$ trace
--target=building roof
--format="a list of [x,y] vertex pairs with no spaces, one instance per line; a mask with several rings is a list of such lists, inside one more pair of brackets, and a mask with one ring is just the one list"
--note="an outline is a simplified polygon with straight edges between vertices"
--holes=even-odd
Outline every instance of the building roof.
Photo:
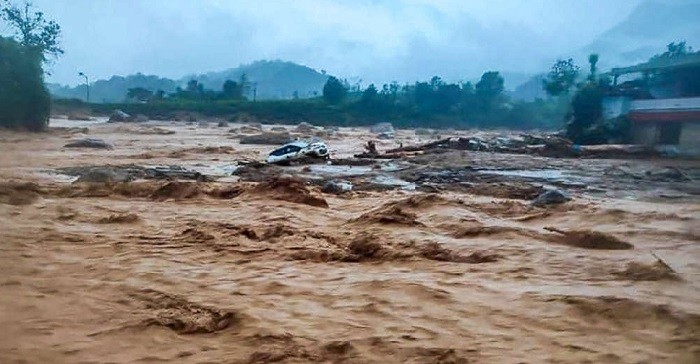
[[700,52],[697,52],[689,54],[675,57],[661,57],[655,58],[647,62],[632,66],[619,68],[614,68],[608,73],[611,75],[616,77],[624,74],[662,70],[692,67],[700,67]]

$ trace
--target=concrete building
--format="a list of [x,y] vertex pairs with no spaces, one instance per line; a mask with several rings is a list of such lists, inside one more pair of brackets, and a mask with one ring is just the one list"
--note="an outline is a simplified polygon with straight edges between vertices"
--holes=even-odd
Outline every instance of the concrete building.
[[656,99],[648,100],[635,100],[630,103],[628,117],[632,124],[632,134],[633,140],[636,144],[655,145],[676,145],[682,152],[695,154],[700,153],[700,97],[695,98]]
[[[700,155],[700,52],[687,55],[658,59],[635,66],[614,69],[609,73],[615,80],[614,84],[603,101],[604,117],[609,120],[624,115],[631,122],[633,143],[638,144],[660,146],[673,146],[682,154]],[[618,84],[619,78],[635,74],[639,76],[626,82]]]

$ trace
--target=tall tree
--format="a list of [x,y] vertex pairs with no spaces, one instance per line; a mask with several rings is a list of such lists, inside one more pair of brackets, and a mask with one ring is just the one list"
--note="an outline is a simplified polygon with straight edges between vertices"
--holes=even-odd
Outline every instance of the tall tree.
[[50,111],[50,96],[43,83],[42,58],[40,54],[30,50],[13,39],[0,37],[0,127],[4,127],[40,131],[46,128]]
[[249,94],[252,86],[247,74],[243,73],[239,78],[239,82],[238,82],[240,89],[241,87],[242,96],[250,95]]
[[64,53],[63,49],[60,47],[59,40],[61,33],[61,28],[55,21],[46,19],[43,12],[36,10],[31,2],[27,1],[21,6],[15,5],[8,0],[0,0],[0,19],[4,20],[10,27],[20,45],[31,49],[41,53],[44,61],[48,60],[48,57],[58,57]]
[[198,81],[194,79],[190,79],[187,83],[185,91],[189,92],[193,94],[202,93],[203,91],[203,85],[198,82]]
[[222,90],[222,97],[226,99],[237,100],[241,100],[243,97],[243,92],[242,85],[234,81],[230,80],[226,80],[223,85]]
[[[566,60],[560,59],[555,62],[543,83],[544,90],[551,96],[556,96],[568,94],[573,86],[575,85],[580,69],[573,61],[574,60],[570,58]],[[596,63],[597,61],[597,55],[596,57]]]
[[142,87],[136,87],[134,88],[129,88],[127,92],[127,97],[128,99],[140,102],[146,102],[152,99],[154,95],[152,91]]
[[373,103],[377,100],[378,91],[374,84],[370,84],[363,92],[362,95],[361,102],[367,105],[369,105]]
[[40,131],[45,129],[48,125],[50,110],[50,95],[44,84],[42,63],[47,61],[48,56],[58,56],[63,53],[59,45],[60,27],[55,22],[45,19],[43,13],[34,9],[31,3],[27,2],[21,7],[13,4],[6,0],[0,0],[0,29],[5,22],[5,29],[13,30],[14,38],[5,38],[0,36],[0,126],[27,129],[33,131]]
[[341,81],[331,75],[327,81],[323,88],[323,97],[326,102],[330,104],[335,105],[340,104],[345,98],[347,94],[347,90]]
[[501,95],[504,90],[504,80],[500,73],[496,71],[490,71],[484,73],[481,78],[479,82],[475,85],[476,94],[483,98],[489,99],[493,99]]
[[673,58],[681,56],[686,55],[693,52],[693,48],[687,45],[686,41],[682,41],[677,43],[676,42],[672,42],[667,45],[667,50],[663,53],[655,55],[652,59],[665,58]]
[[581,144],[594,144],[604,142],[600,140],[598,135],[594,135],[595,126],[601,124],[603,120],[603,111],[602,107],[603,91],[600,86],[596,82],[590,81],[581,85],[573,97],[571,106],[570,119],[567,125],[567,136],[576,143]]
[[590,54],[588,58],[590,70],[589,68],[589,79],[591,80],[595,80],[597,75],[597,64],[599,60],[599,58],[598,54]]

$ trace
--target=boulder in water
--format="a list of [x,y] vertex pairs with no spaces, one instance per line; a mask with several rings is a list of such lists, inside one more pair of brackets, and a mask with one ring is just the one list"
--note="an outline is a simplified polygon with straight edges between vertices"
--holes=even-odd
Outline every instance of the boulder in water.
[[81,175],[79,177],[75,182],[103,183],[114,182],[128,182],[132,180],[131,176],[123,171],[120,171],[114,168],[106,167],[100,168],[93,168]]
[[327,181],[322,188],[322,192],[332,194],[340,194],[352,191],[353,186],[350,182],[336,181]]
[[370,129],[371,132],[377,134],[394,134],[395,132],[394,128],[392,124],[387,122],[382,122],[372,126]]
[[109,118],[108,122],[125,122],[130,120],[131,116],[123,111],[118,109],[113,111]]
[[532,206],[542,206],[560,204],[564,203],[572,199],[569,194],[562,191],[556,190],[549,190],[542,193],[535,198],[532,202]]

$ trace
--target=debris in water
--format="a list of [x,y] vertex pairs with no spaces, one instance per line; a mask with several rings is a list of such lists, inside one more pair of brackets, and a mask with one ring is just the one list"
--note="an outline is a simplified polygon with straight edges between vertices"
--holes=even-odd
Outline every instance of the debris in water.
[[0,203],[17,206],[22,205],[30,205],[38,200],[42,191],[36,183],[26,182],[0,182]]
[[469,255],[462,255],[445,248],[440,244],[436,242],[431,242],[420,248],[419,253],[424,258],[437,261],[477,264],[495,262],[501,258],[498,254],[494,254],[479,252],[475,252]]
[[392,136],[395,132],[394,128],[392,124],[388,122],[381,122],[370,127],[370,132],[374,133],[375,134],[392,134]]
[[329,181],[324,184],[322,188],[322,192],[326,193],[335,194],[341,194],[349,192],[352,190],[353,186],[352,184],[348,182]]
[[354,222],[387,224],[411,226],[422,226],[423,224],[417,220],[418,216],[414,213],[406,210],[401,206],[385,206],[365,213],[352,221]]
[[102,218],[97,221],[102,224],[125,223],[132,223],[136,222],[140,219],[138,215],[133,213],[116,213],[118,214],[113,214],[107,217]]
[[308,142],[298,141],[283,145],[269,153],[267,160],[268,163],[283,164],[288,164],[289,162],[310,159],[313,161],[329,159],[329,148],[325,143],[321,141]]
[[553,240],[558,243],[575,247],[587,249],[614,250],[621,250],[632,249],[635,247],[631,244],[623,241],[613,236],[599,232],[584,230],[577,230],[565,231],[551,227],[545,227],[545,230],[557,233],[560,236],[555,236]]
[[161,326],[166,327],[180,334],[190,334],[211,333],[225,329],[239,320],[239,316],[233,311],[226,311],[204,306],[187,300],[180,297],[151,289],[145,289],[129,293],[130,297],[143,303],[144,309],[153,316],[143,321],[143,326]]
[[86,138],[82,139],[79,139],[71,142],[64,145],[65,148],[84,148],[103,149],[107,149],[109,150],[114,149],[113,145],[104,141],[104,140],[92,138]]
[[284,144],[293,139],[290,134],[286,132],[282,133],[277,133],[265,132],[258,134],[241,136],[239,140],[240,144],[250,144],[273,145],[277,145]]
[[77,182],[128,182],[137,179],[157,179],[174,180],[181,179],[188,180],[207,181],[211,179],[199,172],[187,169],[180,166],[158,166],[148,167],[137,165],[129,164],[127,165],[118,165],[65,167],[55,170],[59,173],[78,177]]
[[657,261],[652,264],[633,262],[628,264],[625,270],[617,272],[614,274],[624,280],[639,281],[649,281],[672,280],[680,280],[680,278],[675,271],[673,271],[667,264]]
[[288,176],[280,176],[269,181],[258,184],[251,192],[257,194],[263,195],[268,198],[309,205],[317,207],[328,208],[329,206],[325,199],[316,195],[313,191],[311,187],[306,184],[304,180]]

